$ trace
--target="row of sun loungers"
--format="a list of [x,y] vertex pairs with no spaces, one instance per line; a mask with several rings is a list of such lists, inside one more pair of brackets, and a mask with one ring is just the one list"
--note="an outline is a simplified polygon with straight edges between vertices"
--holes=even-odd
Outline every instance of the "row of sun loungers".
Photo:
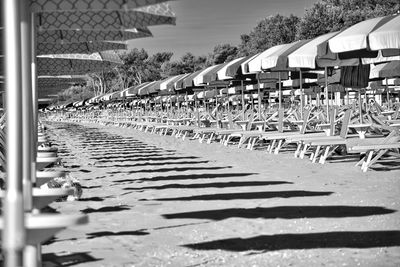
[[165,136],[169,135],[177,138],[197,140],[201,143],[209,143],[218,142],[224,146],[235,145],[239,148],[246,148],[250,150],[263,149],[268,153],[278,154],[284,151],[292,151],[296,158],[308,158],[314,163],[324,164],[333,156],[340,152],[350,154],[358,154],[361,159],[356,165],[361,167],[362,171],[366,171],[381,158],[387,155],[398,157],[399,153],[400,105],[396,105],[394,111],[378,114],[370,112],[362,116],[364,121],[360,122],[359,110],[354,106],[342,107],[343,108],[333,107],[329,112],[319,109],[308,108],[304,110],[302,116],[298,110],[278,111],[267,114],[262,118],[255,118],[254,114],[250,111],[241,118],[233,120],[234,115],[230,114],[219,120],[206,118],[197,113],[184,117],[173,119],[161,116],[154,116],[130,115],[123,117],[106,118],[99,116],[94,120],[77,119],[75,116],[69,119],[72,121],[98,123],[105,125],[112,125],[131,128],[146,132]]

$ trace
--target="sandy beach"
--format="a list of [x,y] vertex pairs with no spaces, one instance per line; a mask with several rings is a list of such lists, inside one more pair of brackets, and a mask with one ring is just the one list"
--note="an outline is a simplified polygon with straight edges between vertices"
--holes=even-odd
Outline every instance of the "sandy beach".
[[364,174],[355,166],[356,158],[347,157],[334,159],[323,165],[311,163],[308,159],[295,159],[292,152],[285,152],[279,155],[268,154],[261,150],[251,151],[230,146],[225,147],[217,143],[201,144],[196,140],[182,140],[171,137],[154,135],[131,129],[85,124],[45,122],[54,146],[58,147],[65,168],[83,184],[83,195],[81,201],[52,203],[51,209],[65,214],[82,212],[89,215],[90,221],[88,225],[64,230],[42,247],[45,266],[400,266],[400,162],[386,161]]

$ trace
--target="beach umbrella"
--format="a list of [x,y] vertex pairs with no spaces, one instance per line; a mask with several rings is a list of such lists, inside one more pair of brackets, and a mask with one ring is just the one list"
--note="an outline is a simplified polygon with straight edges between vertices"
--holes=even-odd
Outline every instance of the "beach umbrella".
[[288,44],[280,45],[270,48],[268,53],[264,53],[264,56],[260,57],[261,65],[261,69],[265,71],[274,71],[278,72],[279,78],[278,76],[279,94],[279,109],[281,109],[281,94],[282,88],[280,72],[288,71],[292,70],[288,66],[288,55],[309,41],[305,40],[302,40]]
[[318,47],[319,58],[326,59],[340,60],[339,63],[335,61],[329,64],[329,62],[321,63],[330,66],[339,65],[344,66],[363,64],[375,63],[389,61],[395,59],[399,60],[400,50],[400,40],[399,27],[400,15],[392,15],[394,16],[379,17],[363,21],[352,26],[342,31],[328,40],[322,43]]
[[122,62],[118,55],[113,52],[110,51],[106,52],[102,52],[90,54],[59,54],[53,55],[39,56],[37,62],[37,67],[38,75],[46,75],[53,76],[69,74],[70,75],[79,75],[86,74],[92,72],[99,72],[117,65],[122,64]]

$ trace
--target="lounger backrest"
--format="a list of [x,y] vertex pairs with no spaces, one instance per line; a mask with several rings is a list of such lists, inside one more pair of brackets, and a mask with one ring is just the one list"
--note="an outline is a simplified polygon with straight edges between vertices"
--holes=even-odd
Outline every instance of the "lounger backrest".
[[348,109],[345,113],[344,117],[343,117],[341,129],[340,133],[340,137],[345,139],[346,138],[347,138],[348,129],[348,125],[349,125],[351,119],[352,109]]

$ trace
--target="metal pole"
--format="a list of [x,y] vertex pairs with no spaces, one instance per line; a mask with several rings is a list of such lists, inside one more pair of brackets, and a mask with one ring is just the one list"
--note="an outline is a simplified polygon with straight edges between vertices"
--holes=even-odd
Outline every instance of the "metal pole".
[[4,30],[5,62],[6,106],[7,110],[6,121],[7,124],[6,129],[6,146],[7,150],[6,157],[6,163],[7,175],[6,180],[7,186],[4,204],[4,225],[2,242],[5,253],[5,266],[10,267],[23,266],[23,250],[26,241],[25,232],[24,211],[22,185],[22,161],[21,157],[22,153],[22,114],[21,109],[22,103],[21,99],[22,95],[21,84],[21,54],[20,7],[21,1],[11,0],[2,1],[3,6]]
[[30,57],[31,49],[31,12],[27,1],[22,1],[21,12],[21,58],[22,90],[23,91],[22,98],[22,104],[21,109],[22,109],[23,147],[23,151],[22,155],[23,159],[22,163],[23,167],[22,173],[25,211],[30,211],[32,208],[32,173],[31,169],[32,159],[32,143],[33,139],[32,135],[33,121],[33,108],[31,74],[31,55]]
[[258,91],[258,117],[260,121],[262,121],[261,114],[261,98],[260,94],[261,92],[260,85],[261,87],[260,81],[261,80],[257,79]]
[[388,78],[385,78],[386,85],[385,86],[387,96],[387,100],[388,106],[387,108],[389,111],[390,107],[390,96],[388,84]]
[[[32,175],[32,182],[34,187],[36,183],[36,167],[37,149],[38,145],[37,144],[38,136],[37,131],[38,133],[38,102],[37,71],[37,66],[36,49],[37,45],[36,28],[36,16],[31,14],[31,62],[32,88],[31,86],[32,92],[32,105],[33,113],[32,146],[32,166],[31,170],[33,174]],[[57,95],[57,101],[59,106],[59,95]]]
[[302,70],[299,71],[300,85],[300,113],[301,119],[303,119],[304,107],[304,103],[303,99],[304,95],[303,89],[302,72]]
[[242,105],[242,115],[244,121],[245,119],[245,110],[244,95],[244,82],[245,81],[241,80],[241,89]]
[[279,89],[278,93],[279,109],[280,110],[282,106],[282,98],[281,100],[282,96],[281,94],[282,90],[281,77],[281,71],[280,73],[279,71],[278,76],[279,86],[278,84]]
[[324,70],[325,78],[325,93],[326,107],[327,121],[329,124],[330,119],[329,118],[329,99],[328,82],[328,78],[327,67],[325,67],[325,72]]

